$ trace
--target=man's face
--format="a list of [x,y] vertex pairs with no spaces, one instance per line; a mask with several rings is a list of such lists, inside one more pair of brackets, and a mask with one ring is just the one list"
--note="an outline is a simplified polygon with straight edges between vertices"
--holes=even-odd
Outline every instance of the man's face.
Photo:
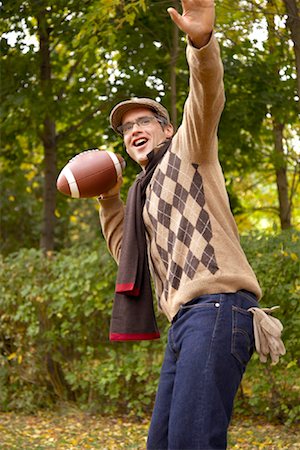
[[[168,138],[171,138],[173,134],[173,128],[171,124],[165,125],[164,130],[158,120],[154,119],[149,122],[146,126],[135,124],[133,126],[129,131],[125,132],[123,137],[126,150],[130,157],[139,164],[143,169],[148,163],[147,155],[158,145],[163,142]],[[139,107],[125,113],[122,119],[122,125],[123,125],[129,122],[133,122],[138,119],[144,117],[155,117],[155,114],[147,108]]]

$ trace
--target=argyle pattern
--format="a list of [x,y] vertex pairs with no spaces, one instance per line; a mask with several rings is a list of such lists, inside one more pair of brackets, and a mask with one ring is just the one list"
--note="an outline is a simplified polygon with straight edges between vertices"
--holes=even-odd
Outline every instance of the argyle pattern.
[[155,245],[166,270],[166,278],[163,289],[165,298],[167,299],[170,288],[178,290],[181,282],[184,278],[193,279],[200,266],[208,270],[211,274],[215,274],[219,269],[217,263],[214,249],[210,242],[213,235],[209,215],[205,208],[205,197],[202,177],[200,173],[198,164],[185,164],[184,171],[182,161],[175,153],[168,152],[154,175],[149,188],[145,206],[152,226],[150,232],[155,241]]

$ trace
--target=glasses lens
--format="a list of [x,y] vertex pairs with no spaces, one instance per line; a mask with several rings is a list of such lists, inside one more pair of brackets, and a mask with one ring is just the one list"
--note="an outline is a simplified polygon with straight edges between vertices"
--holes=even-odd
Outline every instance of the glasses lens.
[[125,134],[129,132],[133,127],[135,122],[128,122],[124,124],[123,123],[122,128],[123,134]]
[[142,118],[137,119],[136,123],[140,126],[146,126],[150,125],[150,124],[154,119],[154,117],[140,117]]

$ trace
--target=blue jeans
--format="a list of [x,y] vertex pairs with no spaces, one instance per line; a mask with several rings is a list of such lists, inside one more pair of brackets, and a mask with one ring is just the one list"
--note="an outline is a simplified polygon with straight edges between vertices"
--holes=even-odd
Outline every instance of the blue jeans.
[[245,290],[236,293],[205,295],[201,296],[182,306],[175,317],[169,330],[168,341],[150,427],[147,444],[147,450],[192,450],[227,449],[227,431],[233,408],[234,398],[246,367],[254,350],[253,317],[247,309],[258,304],[255,296]]

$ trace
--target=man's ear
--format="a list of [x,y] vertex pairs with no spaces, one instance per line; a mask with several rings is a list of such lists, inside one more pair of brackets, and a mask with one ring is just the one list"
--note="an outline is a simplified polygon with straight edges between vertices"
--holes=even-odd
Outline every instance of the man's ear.
[[171,138],[172,137],[174,133],[174,129],[172,124],[168,124],[164,127],[165,135],[167,138]]

